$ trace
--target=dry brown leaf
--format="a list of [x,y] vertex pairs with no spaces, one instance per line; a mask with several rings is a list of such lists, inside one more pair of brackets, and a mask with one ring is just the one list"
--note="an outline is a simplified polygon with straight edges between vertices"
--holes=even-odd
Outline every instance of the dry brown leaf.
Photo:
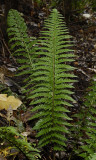
[[4,85],[5,81],[5,76],[9,77],[13,77],[14,75],[14,73],[5,66],[0,66],[0,80]]
[[0,80],[4,85],[4,74],[2,73],[0,73]]
[[1,101],[6,101],[7,99],[7,94],[0,94],[0,101],[3,100]]
[[11,71],[5,66],[0,66],[0,74],[4,74],[4,76],[13,77],[14,75],[15,74]]
[[17,108],[23,103],[21,101],[13,96],[11,96],[7,97],[7,94],[0,94],[0,110],[1,110],[3,109],[8,110],[10,106],[12,109],[13,110],[17,110]]

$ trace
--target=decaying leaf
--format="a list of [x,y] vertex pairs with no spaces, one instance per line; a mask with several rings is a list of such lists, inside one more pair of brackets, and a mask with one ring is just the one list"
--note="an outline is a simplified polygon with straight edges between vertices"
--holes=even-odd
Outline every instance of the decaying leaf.
[[0,101],[6,101],[7,97],[7,94],[0,94]]
[[14,75],[14,73],[5,66],[0,66],[0,80],[4,85],[5,83],[5,76],[9,77],[13,77]]
[[23,103],[21,101],[13,96],[11,96],[7,97],[7,94],[0,94],[0,110],[4,109],[7,110],[8,110],[11,106],[12,110],[17,110],[17,108]]
[[[14,156],[15,155],[18,154],[18,151],[14,147],[10,147],[10,146],[3,149],[0,149],[0,158],[2,158],[2,159],[0,159],[0,160],[3,160],[3,157],[5,158],[5,157],[8,157],[8,156]],[[12,152],[12,149],[14,152]],[[6,159],[4,159],[4,160],[6,160]],[[10,152],[11,151],[11,152]],[[2,157],[1,156],[2,156]]]
[[4,74],[2,73],[0,73],[0,80],[4,85]]
[[31,133],[29,132],[22,132],[21,135],[24,135],[22,136],[26,137]]
[[3,76],[13,77],[14,75],[14,73],[5,66],[0,66],[0,75],[1,73],[5,75]]

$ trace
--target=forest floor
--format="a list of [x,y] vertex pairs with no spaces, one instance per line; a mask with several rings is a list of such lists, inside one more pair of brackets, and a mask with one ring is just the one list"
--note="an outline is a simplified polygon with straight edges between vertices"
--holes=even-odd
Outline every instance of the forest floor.
[[[75,105],[73,112],[77,112],[83,102],[84,96],[90,83],[90,81],[93,76],[96,72],[96,54],[95,56],[96,50],[96,13],[92,11],[90,18],[85,18],[83,14],[77,15],[72,15],[67,25],[68,26],[70,35],[72,35],[72,39],[74,42],[74,49],[76,57],[76,59],[73,65],[73,66],[77,68],[75,69],[74,74],[78,76],[78,81],[79,82],[75,83],[75,87],[74,91],[75,93],[73,98],[75,99],[77,103]],[[18,95],[18,97],[22,97],[21,90],[20,88],[23,84],[19,82],[23,80],[17,78],[14,76],[16,71],[18,67],[16,60],[11,54],[11,52],[8,45],[8,41],[7,32],[5,34],[5,26],[3,31],[3,27],[6,23],[6,18],[4,23],[4,17],[3,19],[1,14],[0,29],[0,90],[2,94],[3,92],[9,88],[14,93]],[[31,36],[39,37],[41,31],[43,26],[44,19],[46,18],[49,11],[47,11],[45,7],[41,8],[34,6],[34,11],[33,8],[32,10],[29,3],[22,5],[22,2],[20,7],[19,5],[19,11],[23,13],[23,16],[28,27],[28,34]],[[22,109],[21,112],[21,118],[26,127],[26,131],[30,131],[31,126],[29,121],[28,120],[31,115],[29,107],[28,110],[22,113]],[[35,134],[33,131],[29,137],[30,142],[36,142],[35,137],[34,139]],[[3,119],[3,121],[1,116],[0,118],[0,122],[2,119],[3,123],[0,124],[1,127],[7,124],[7,121]],[[48,154],[46,157],[46,150],[45,152],[42,156],[42,160],[48,160]],[[23,159],[25,158],[20,155],[19,155],[17,160],[25,160]],[[27,106],[29,102],[25,100],[25,104],[27,104]],[[62,153],[62,160],[64,158]],[[57,158],[58,160],[58,156],[57,154]],[[7,158],[3,159],[6,160]]]

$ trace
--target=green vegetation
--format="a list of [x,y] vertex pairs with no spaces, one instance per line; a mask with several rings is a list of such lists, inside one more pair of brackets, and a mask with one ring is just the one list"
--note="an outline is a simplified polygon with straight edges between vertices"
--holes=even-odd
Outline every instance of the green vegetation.
[[40,32],[42,33],[41,37],[38,42],[39,48],[35,54],[39,57],[35,62],[35,66],[33,70],[33,78],[31,81],[32,84],[35,83],[33,90],[30,97],[32,99],[31,105],[35,105],[35,107],[31,110],[33,111],[37,111],[37,112],[32,118],[32,119],[37,118],[39,119],[34,128],[34,129],[38,130],[37,137],[41,137],[40,138],[38,145],[41,147],[48,145],[46,144],[51,144],[52,148],[57,151],[64,150],[65,143],[66,139],[65,132],[66,134],[69,132],[67,126],[71,125],[66,121],[71,120],[67,115],[66,113],[69,112],[68,107],[66,106],[71,106],[74,101],[70,95],[74,93],[69,89],[73,88],[73,85],[69,83],[72,83],[76,81],[72,79],[75,77],[74,75],[69,72],[75,69],[73,67],[66,63],[68,63],[74,61],[73,59],[74,55],[72,52],[73,50],[67,48],[71,46],[71,42],[69,40],[70,36],[68,35],[68,31],[66,27],[65,23],[63,23],[62,17],[55,8],[51,14],[49,18],[45,22],[45,28],[44,26],[45,31]]
[[[9,12],[7,21],[8,25],[8,30],[7,28],[8,35],[10,39],[9,41],[10,47],[12,51],[13,55],[15,55],[17,61],[20,65],[18,70],[19,70],[18,76],[24,76],[26,75],[27,79],[26,77],[27,87],[29,83],[31,78],[32,78],[32,71],[34,63],[33,64],[34,60],[34,54],[35,46],[33,49],[34,44],[36,43],[35,40],[33,41],[34,38],[33,37],[29,37],[27,33],[27,27],[25,23],[23,18],[22,18],[20,13],[18,11],[11,9]],[[28,89],[27,92],[28,94]]]
[[[11,147],[13,147],[14,150],[14,146],[17,150],[16,149],[17,153],[19,151],[24,154],[24,155],[26,158],[26,160],[28,159],[29,160],[37,160],[38,158],[39,156],[40,158],[39,151],[37,149],[33,149],[35,148],[31,145],[33,144],[31,144],[26,141],[26,136],[25,138],[22,134],[18,133],[15,127],[9,126],[11,127],[0,127],[0,138],[5,141],[6,140],[10,145],[9,149]],[[11,155],[10,153],[9,155]]]
[[[31,87],[25,90],[27,94],[30,89],[31,95],[27,98],[33,99],[30,104],[34,106],[33,111],[39,111],[31,119],[37,118],[39,119],[34,128],[39,131],[36,137],[40,137],[40,140],[38,144],[40,148],[49,144],[51,144],[52,149],[57,151],[64,150],[66,138],[65,133],[68,134],[69,132],[67,126],[71,125],[66,121],[71,120],[66,113],[69,112],[68,107],[72,106],[71,102],[74,102],[70,95],[74,93],[69,90],[73,88],[72,83],[76,81],[72,79],[75,77],[70,71],[74,70],[74,67],[70,66],[70,62],[74,61],[73,58],[74,57],[73,50],[67,48],[72,46],[71,41],[69,41],[70,36],[68,35],[68,31],[66,27],[65,23],[63,23],[62,17],[55,8],[51,14],[48,20],[46,20],[44,29],[46,31],[42,31],[42,35],[37,44],[34,40],[31,43],[26,32],[26,26],[22,18],[18,12],[14,10],[10,10],[8,18],[8,34],[10,38],[11,48],[13,50],[15,49],[14,55],[18,55],[17,59],[21,65],[19,68],[21,75],[29,74],[29,77],[25,78],[26,83],[25,87],[31,85]],[[35,52],[31,45],[35,44]],[[38,51],[38,45],[41,46]],[[22,60],[19,56],[23,56]],[[36,48],[37,45],[37,50]]]
[[34,0],[32,1],[37,2],[38,5],[45,5],[47,4],[47,7],[50,8],[54,7],[63,10],[61,11],[67,15],[75,11],[75,13],[81,13],[85,10],[91,7],[93,10],[96,10],[96,0],[49,0],[48,3],[47,2],[47,0]]
[[[96,123],[95,125],[96,117],[96,112],[95,108],[96,104],[96,83],[94,79],[91,89],[86,97],[85,96],[86,100],[82,107],[82,111],[78,113],[73,116],[77,118],[77,122],[71,123],[70,112],[70,108],[73,107],[75,101],[74,100],[71,95],[73,94],[73,85],[75,81],[76,77],[73,73],[75,68],[70,65],[74,60],[75,54],[74,56],[72,48],[72,43],[70,40],[71,36],[69,34],[68,30],[61,14],[56,10],[58,9],[53,9],[48,19],[45,20],[44,29],[41,33],[41,37],[37,40],[33,37],[29,37],[27,31],[27,27],[21,15],[18,11],[11,9],[8,15],[8,30],[9,41],[10,47],[19,65],[18,70],[17,76],[24,76],[23,81],[23,93],[25,93],[27,98],[31,101],[30,105],[31,105],[33,114],[30,119],[32,122],[35,121],[35,125],[32,129],[36,131],[36,137],[38,140],[38,147],[41,151],[45,147],[49,147],[49,152],[52,151],[51,159],[54,160],[56,159],[56,153],[62,151],[66,151],[67,143],[70,137],[73,138],[72,149],[72,155],[76,155],[86,160],[95,160],[96,158],[95,150],[96,144]],[[19,151],[23,153],[27,160],[36,160],[40,157],[38,149],[37,149],[30,144],[22,134],[22,132],[18,131],[16,127],[11,126],[7,127],[0,127],[0,140],[5,140],[10,144],[9,147],[15,147]],[[70,155],[69,159],[73,158]],[[78,5],[76,0],[76,5]],[[17,136],[19,138],[14,138]]]
[[85,99],[84,105],[82,107],[81,111],[76,115],[75,115],[78,119],[77,125],[75,122],[76,128],[76,134],[79,135],[75,138],[77,138],[77,142],[82,142],[80,146],[79,144],[78,150],[74,149],[74,151],[86,160],[88,160],[92,158],[90,157],[96,158],[95,150],[96,146],[96,107],[95,109],[96,105],[96,83],[95,78],[94,76],[92,83],[90,88],[89,86],[89,91],[86,96]]

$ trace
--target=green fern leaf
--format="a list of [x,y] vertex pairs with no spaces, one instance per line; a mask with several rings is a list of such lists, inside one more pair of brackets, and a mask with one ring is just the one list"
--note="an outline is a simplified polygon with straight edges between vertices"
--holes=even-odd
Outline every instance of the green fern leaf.
[[[80,144],[79,150],[81,150],[77,152],[79,152],[81,157],[84,157],[85,160],[88,160],[93,157],[94,160],[95,156],[96,140],[96,84],[95,77],[93,77],[93,79],[91,87],[89,87],[90,90],[89,91],[85,97],[85,100],[84,105],[81,110],[82,111],[75,116],[79,119],[79,121],[76,125],[78,128],[78,136],[80,140],[81,146]],[[85,133],[86,137],[84,137],[84,135]],[[76,132],[77,134],[77,130],[76,128]]]
[[73,83],[76,81],[72,78],[75,78],[76,76],[68,72],[75,69],[74,67],[70,66],[70,62],[74,61],[73,58],[74,58],[74,54],[72,54],[73,50],[72,49],[68,49],[68,47],[72,46],[70,41],[69,40],[70,36],[68,35],[68,31],[66,27],[65,23],[63,23],[62,17],[56,9],[53,9],[53,10],[48,20],[45,21],[45,27],[46,31],[42,31],[41,34],[42,34],[39,41],[38,40],[39,49],[37,47],[36,55],[40,57],[38,59],[35,63],[35,66],[33,70],[33,78],[31,82],[35,84],[31,93],[32,95],[29,97],[33,99],[31,102],[31,105],[35,105],[32,111],[37,111],[37,112],[31,119],[37,118],[39,119],[36,124],[34,128],[34,129],[38,130],[37,137],[40,137],[39,146],[40,147],[42,147],[48,144],[50,144],[53,146],[54,150],[63,150],[66,145],[64,141],[66,141],[65,133],[68,134],[69,132],[67,128],[68,126],[72,126],[67,121],[72,119],[68,117],[67,112],[69,112],[68,107],[68,106],[72,106],[71,102],[74,103],[74,99],[71,97],[72,91],[69,90],[73,88],[72,82]]
[[[33,54],[35,50],[35,47],[32,47],[35,45],[35,41],[32,37],[30,38],[27,33],[27,27],[25,23],[23,17],[22,19],[21,12],[20,14],[17,10],[11,9],[8,14],[7,22],[8,24],[8,28],[7,30],[10,41],[9,39],[9,43],[11,47],[11,49],[14,54],[13,54],[16,58],[17,62],[21,65],[18,70],[19,74],[16,75],[21,76],[26,74],[29,78],[27,82],[31,79],[32,74],[32,70],[34,66],[33,64],[34,58],[34,54]],[[28,87],[29,85],[29,82],[28,84],[28,86],[25,87]]]

